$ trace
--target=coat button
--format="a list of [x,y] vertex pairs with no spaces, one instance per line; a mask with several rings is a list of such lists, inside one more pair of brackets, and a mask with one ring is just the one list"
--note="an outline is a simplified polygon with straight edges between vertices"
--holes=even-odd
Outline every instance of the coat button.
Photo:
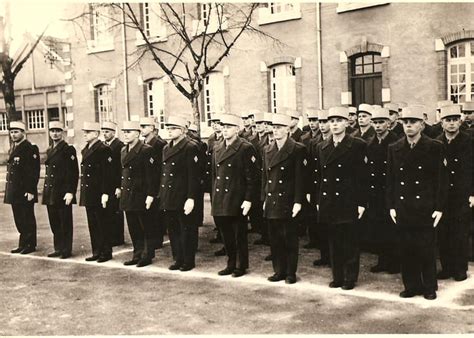
[[271,185],[272,181],[273,180],[268,180],[268,184],[269,182]]
[[166,162],[163,162],[163,165],[166,165]]
[[225,177],[226,180],[229,180],[229,177]]
[[328,194],[325,192],[321,193],[325,196]]
[[417,194],[416,199],[420,199],[420,196],[418,195]]
[[225,189],[225,192],[228,192],[228,189]]
[[404,198],[404,196],[400,196],[400,200],[403,200]]
[[[166,176],[165,172],[164,174],[163,172],[162,176]],[[122,176],[122,178],[123,178],[123,177]]]
[[284,182],[281,180],[279,180],[279,183],[282,184]]
[[121,187],[120,189],[123,190],[125,188]]
[[215,177],[219,180],[220,178],[220,176]]
[[384,172],[381,174],[384,176],[386,176],[386,173]]
[[314,181],[314,184],[317,184],[317,181]]
[[451,174],[455,174],[455,171],[451,171]]
[[269,193],[268,192],[268,196],[271,196],[273,194]]
[[128,191],[130,191],[129,187],[127,190]]
[[423,166],[418,166],[418,170],[419,168],[421,171],[422,167]]
[[285,170],[285,167],[281,167],[280,170]]
[[229,162],[228,167],[231,167],[231,164]]
[[402,185],[406,184],[402,181],[402,182],[399,183]]
[[419,185],[417,184],[421,183],[419,181],[415,181],[415,184]]
[[383,163],[386,164],[387,164],[387,161],[384,160]]
[[166,187],[164,186],[166,185],[161,185],[162,188]]
[[453,160],[456,162],[458,162],[458,159],[456,158]]
[[317,172],[317,169],[315,169],[314,172]]
[[450,186],[453,187],[455,185],[451,183]]
[[374,162],[372,161],[370,161],[370,164],[374,164]]
[[271,171],[271,167],[270,168],[269,166],[268,171]]
[[87,177],[90,177],[90,174],[87,174]]
[[374,177],[375,175],[375,173],[371,173],[371,176]]
[[176,164],[173,162],[170,164],[173,166]]
[[206,171],[206,175],[209,175],[209,173],[210,172]]
[[[121,176],[121,179],[124,179],[124,176]],[[81,174],[81,176],[82,176],[82,175]]]
[[170,177],[173,177],[173,173],[170,173]]
[[334,194],[337,196],[339,196],[339,193],[337,192]]
[[371,188],[374,189],[375,188],[372,184]]
[[282,195],[282,193],[277,194],[281,197]]
[[323,182],[327,182],[327,179],[325,178],[324,177]]
[[338,167],[341,168],[343,166],[340,164],[338,164]]
[[217,167],[220,167],[220,164],[217,164]]
[[402,168],[401,166],[400,171],[403,171],[403,167]]
[[173,186],[169,185],[168,184],[168,188],[171,188]]
[[220,191],[219,188],[216,188],[216,191],[219,192]]

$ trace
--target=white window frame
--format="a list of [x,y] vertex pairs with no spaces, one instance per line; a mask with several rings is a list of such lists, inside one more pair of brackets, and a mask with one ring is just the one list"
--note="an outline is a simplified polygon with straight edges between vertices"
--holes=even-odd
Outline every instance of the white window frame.
[[8,130],[7,116],[6,112],[0,112],[0,132],[7,132]]
[[26,110],[25,112],[27,123],[28,130],[41,130],[45,129],[45,113],[44,109],[33,109],[31,110]]
[[159,129],[165,129],[165,103],[164,84],[163,79],[153,79],[145,82],[146,88],[146,115],[149,117],[154,117],[159,124]]
[[288,63],[281,63],[270,67],[270,87],[271,109],[271,113],[283,113],[280,109],[285,108],[296,109],[297,105],[296,94],[296,82],[295,65]]
[[203,109],[204,113],[204,121],[208,127],[210,125],[209,120],[211,113],[217,113],[225,111],[225,97],[224,78],[224,74],[221,72],[211,72],[204,80],[203,93],[204,105]]
[[[167,41],[166,30],[166,26],[162,19],[161,20],[162,11],[160,3],[154,2],[149,3],[143,3],[139,4],[142,8],[142,18],[143,26],[142,28],[146,36],[150,43],[161,42]],[[136,32],[136,45],[143,45],[146,43],[141,33],[138,29]]]
[[91,13],[90,13],[92,22],[91,33],[91,40],[87,40],[87,51],[89,54],[92,53],[102,52],[114,50],[114,43],[113,36],[111,31],[112,21],[110,17],[112,15],[109,7],[105,7],[98,4],[91,4]]
[[[447,47],[447,83],[447,94],[449,99],[456,103],[460,103],[468,101],[474,101],[474,40],[467,40]],[[457,55],[459,55],[459,47],[464,45],[464,56],[460,57],[452,57],[451,54],[452,49],[456,50]],[[464,93],[459,93],[459,89],[464,83]],[[454,87],[455,85],[457,90],[453,92]],[[460,96],[464,96],[464,99],[460,99]],[[464,72],[460,71],[464,67]],[[462,79],[462,74],[464,74],[464,79]],[[455,77],[456,82],[452,81]],[[455,72],[452,71],[456,68]]]
[[95,88],[96,92],[96,97],[97,99],[96,106],[98,110],[99,122],[101,123],[107,121],[114,121],[114,117],[112,105],[112,89],[110,85],[106,84],[102,84]]
[[264,7],[259,7],[259,15],[258,24],[263,25],[278,22],[300,19],[302,16],[300,3],[296,2],[280,3],[267,2]]
[[389,4],[389,2],[361,2],[363,3],[355,2],[339,2],[336,9],[336,13],[341,13],[362,9]]
[[[210,34],[214,33],[220,29],[224,31],[228,29],[228,16],[224,13],[224,9],[223,4],[211,3],[199,3],[201,16],[200,20],[193,20],[193,34],[196,35],[202,34],[205,30],[207,18],[210,18],[209,23],[207,27],[206,34]],[[219,26],[219,14],[221,17],[221,23]]]

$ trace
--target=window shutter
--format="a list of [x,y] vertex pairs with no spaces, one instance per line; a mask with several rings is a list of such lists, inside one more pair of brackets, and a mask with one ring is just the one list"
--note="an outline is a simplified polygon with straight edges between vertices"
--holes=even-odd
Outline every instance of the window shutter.
[[143,94],[144,110],[145,113],[144,116],[150,116],[149,112],[148,103],[148,92],[147,94],[148,88],[148,82],[144,82],[142,86],[143,90]]
[[144,29],[144,5],[143,3],[139,3],[139,24],[141,29]]
[[95,122],[100,122],[100,115],[98,103],[98,92],[97,88],[94,88],[94,104],[95,118]]
[[197,16],[198,20],[201,20],[202,19],[201,14],[201,5],[199,2],[197,5]]
[[90,38],[91,40],[95,40],[94,27],[94,8],[93,4],[89,4],[89,13],[90,13],[89,17],[90,21]]

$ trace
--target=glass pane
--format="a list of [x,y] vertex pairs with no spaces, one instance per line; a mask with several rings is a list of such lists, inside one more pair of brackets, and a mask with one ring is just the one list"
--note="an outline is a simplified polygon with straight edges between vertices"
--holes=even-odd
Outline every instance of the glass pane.
[[465,57],[465,49],[466,45],[464,43],[459,45],[458,46],[458,57]]
[[356,66],[355,69],[355,73],[356,75],[363,74],[362,67],[363,66]]
[[474,96],[474,83],[472,83],[471,86],[471,94],[472,92]]
[[455,46],[453,47],[451,47],[450,50],[450,54],[451,58],[457,58],[457,47]]
[[459,72],[461,73],[465,73],[466,69],[466,65],[464,64],[460,64],[458,70],[459,68]]
[[456,74],[457,72],[457,65],[451,65],[451,74]]
[[466,81],[466,75],[464,74],[459,74],[459,83],[465,83]]
[[470,45],[471,52],[471,56],[474,56],[474,42],[471,42]]
[[376,63],[380,63],[381,61],[381,56],[379,55],[374,55],[374,62]]
[[465,95],[459,95],[459,98],[458,103],[463,102],[467,101],[465,99]]
[[358,65],[362,65],[362,60],[363,58],[362,57],[358,57],[357,59],[356,57],[355,64]]
[[368,74],[373,73],[373,65],[371,64],[367,65],[364,65],[364,74]]
[[364,64],[368,64],[373,63],[373,56],[371,55],[366,55],[362,58],[364,58]]
[[453,103],[457,103],[457,97],[455,95],[451,95],[451,99],[450,99]]
[[449,91],[453,94],[456,94],[457,92],[457,85],[451,85],[451,91]]
[[451,82],[452,84],[457,83],[457,75],[451,75]]
[[374,65],[374,72],[382,72],[382,64],[380,63],[378,63]]
[[465,84],[461,84],[460,86],[459,84],[458,90],[459,88],[459,92],[464,94],[466,91],[466,86]]

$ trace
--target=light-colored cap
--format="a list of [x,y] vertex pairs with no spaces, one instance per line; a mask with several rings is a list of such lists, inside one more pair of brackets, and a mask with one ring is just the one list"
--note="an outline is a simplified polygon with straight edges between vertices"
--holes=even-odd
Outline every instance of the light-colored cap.
[[124,121],[123,124],[122,130],[126,131],[133,130],[140,131],[141,129],[139,121]]
[[424,106],[418,105],[413,105],[411,106],[403,107],[402,110],[400,119],[415,119],[424,120],[424,118],[423,114],[426,110]]
[[231,125],[240,127],[242,123],[242,119],[237,116],[230,114],[222,114],[221,116],[221,120],[220,120],[222,125]]
[[220,121],[220,114],[212,113],[210,115],[209,121],[213,122]]
[[273,114],[272,119],[272,123],[273,125],[290,126],[291,124],[291,116],[285,114],[281,114],[277,113],[278,114]]
[[97,122],[85,122],[84,121],[82,130],[87,131],[100,131],[100,124]]
[[301,115],[297,110],[293,109],[288,109],[284,112],[292,118],[299,119]]
[[264,112],[264,118],[267,123],[272,124],[273,120],[273,113],[266,112],[265,114]]
[[385,107],[384,108],[380,107],[377,107],[372,110],[372,114],[371,118],[372,120],[377,119],[390,119],[389,109]]
[[249,118],[249,112],[247,111],[245,111],[241,113],[241,117],[242,119],[246,119]]
[[53,121],[49,122],[48,128],[49,130],[54,129],[59,129],[64,131],[64,126],[62,122],[58,121]]
[[254,117],[254,121],[257,123],[258,122],[266,122],[265,119],[264,115],[266,115],[262,112],[257,112],[259,113],[256,113]]
[[357,112],[357,108],[352,106],[349,106],[348,109],[348,113],[351,114],[356,114]]
[[261,113],[259,110],[253,109],[251,110],[249,110],[248,115],[248,117],[254,116],[254,118],[256,114]]
[[306,110],[306,114],[308,119],[318,119],[318,109],[312,107],[308,107]]
[[470,101],[472,102],[464,102],[462,105],[462,110],[465,111],[474,111],[474,101]]
[[403,108],[408,106],[409,105],[405,102],[402,101],[397,103],[399,107],[398,110],[400,112],[401,112]]
[[155,119],[152,117],[143,117],[141,118],[140,119],[140,125],[143,126],[155,126]]
[[357,113],[364,112],[369,114],[373,114],[371,113],[372,109],[372,106],[368,104],[363,103],[359,105]]
[[348,118],[349,111],[347,107],[338,106],[340,107],[333,107],[329,108],[328,115],[328,119],[332,118],[333,117],[339,117],[343,118],[348,119]]
[[383,107],[381,105],[373,104],[375,105],[371,105],[372,109],[381,108]]
[[195,132],[197,132],[198,128],[196,124],[191,124],[188,128],[188,130]]
[[385,103],[384,106],[384,108],[386,108],[390,111],[397,112],[398,114],[399,109],[399,105],[395,103]]
[[19,130],[25,131],[26,129],[25,124],[21,121],[11,121],[10,123],[9,130],[16,129],[21,129]]
[[108,122],[103,122],[101,127],[102,129],[106,129],[115,131],[117,128],[117,124],[114,122],[106,121]]
[[167,122],[164,124],[167,126],[176,126],[186,128],[187,126],[187,122],[185,118],[178,116],[169,116]]
[[454,105],[449,105],[442,107],[440,113],[440,118],[442,119],[451,116],[461,116],[461,105],[457,104],[452,104]]
[[438,101],[437,104],[437,109],[441,109],[441,108],[446,106],[453,105],[453,102],[449,100],[441,100],[443,101]]
[[319,121],[323,121],[328,120],[328,115],[329,111],[327,110],[319,110],[318,113],[318,119]]

